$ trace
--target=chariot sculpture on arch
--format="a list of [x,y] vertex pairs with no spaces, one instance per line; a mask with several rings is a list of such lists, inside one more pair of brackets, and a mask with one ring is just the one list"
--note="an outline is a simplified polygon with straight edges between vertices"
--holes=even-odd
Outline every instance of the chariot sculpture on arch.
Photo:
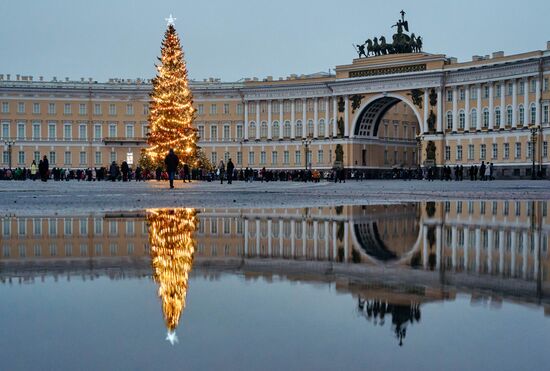
[[422,51],[423,41],[422,36],[416,36],[414,33],[408,34],[409,30],[409,25],[407,20],[405,20],[405,12],[401,10],[401,18],[393,25],[391,27],[396,29],[396,33],[393,34],[391,43],[386,41],[386,37],[382,35],[381,37],[376,36],[371,39],[367,39],[363,44],[358,44],[354,46],[359,58],[366,58],[370,56],[376,56],[392,54],[413,53],[418,53]]

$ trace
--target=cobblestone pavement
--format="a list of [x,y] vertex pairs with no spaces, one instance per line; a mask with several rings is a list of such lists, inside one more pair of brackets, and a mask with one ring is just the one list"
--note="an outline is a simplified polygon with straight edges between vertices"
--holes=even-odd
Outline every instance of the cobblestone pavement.
[[65,213],[100,212],[123,210],[137,210],[154,207],[263,207],[267,208],[324,206],[452,199],[471,199],[546,200],[550,199],[550,182],[545,180],[533,181],[528,180],[508,181],[475,182],[467,181],[462,182],[381,180],[371,180],[362,182],[350,181],[345,183],[259,182],[249,183],[235,182],[231,185],[203,182],[184,183],[177,181],[175,190],[168,190],[168,182],[82,182],[72,181],[66,182],[0,181],[0,209],[3,214],[30,214],[57,211]]

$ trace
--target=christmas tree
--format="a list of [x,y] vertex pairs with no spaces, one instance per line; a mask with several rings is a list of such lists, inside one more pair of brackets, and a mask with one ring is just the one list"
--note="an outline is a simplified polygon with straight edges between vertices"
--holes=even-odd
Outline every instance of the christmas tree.
[[162,307],[165,324],[167,328],[167,340],[173,344],[178,341],[175,330],[178,325],[179,319],[186,304],[186,296],[188,285],[188,275],[192,268],[195,245],[193,234],[197,226],[196,209],[148,209],[147,214],[147,219],[149,230],[150,251],[153,270],[153,280],[159,285],[158,294],[162,301]]
[[145,152],[146,158],[141,162],[155,166],[164,166],[163,161],[169,150],[173,148],[180,161],[192,164],[196,151],[197,130],[192,126],[195,115],[192,93],[189,87],[186,64],[178,35],[173,24],[174,19],[170,16],[161,49],[160,65],[156,66],[158,73],[152,82],[149,122],[150,129],[147,142],[149,146]]

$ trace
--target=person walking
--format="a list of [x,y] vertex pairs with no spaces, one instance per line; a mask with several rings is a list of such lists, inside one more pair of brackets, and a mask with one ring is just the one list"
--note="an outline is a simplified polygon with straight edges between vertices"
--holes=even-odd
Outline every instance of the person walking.
[[[115,161],[112,161],[112,162],[109,168],[109,176],[111,181],[114,182],[115,182],[118,175],[118,169],[117,165]],[[78,178],[78,175],[77,176]]]
[[30,168],[31,179],[34,181],[36,180],[37,166],[35,160],[33,160],[31,165]]
[[164,161],[165,163],[168,174],[170,186],[170,189],[173,189],[174,187],[173,183],[178,164],[179,164],[179,159],[176,154],[175,154],[173,149],[170,149],[168,155],[166,156]]
[[123,182],[129,181],[128,180],[129,166],[127,162],[125,161],[123,161],[121,165],[122,178]]
[[183,168],[183,181],[185,184],[186,179],[190,182],[191,182],[190,169],[188,164],[186,163],[184,163]]
[[229,158],[226,166],[227,174],[227,180],[228,184],[232,184],[233,175],[234,169],[234,165],[231,159],[232,158]]
[[221,159],[217,169],[219,174],[221,184],[223,184],[223,179],[226,168],[224,163]]

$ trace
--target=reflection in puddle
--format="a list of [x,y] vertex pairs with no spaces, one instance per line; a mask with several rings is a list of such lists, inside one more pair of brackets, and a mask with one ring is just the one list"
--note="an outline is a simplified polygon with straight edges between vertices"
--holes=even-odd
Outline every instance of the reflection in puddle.
[[194,248],[193,233],[196,229],[196,213],[194,209],[148,209],[146,215],[149,231],[149,236],[151,259],[153,270],[153,280],[159,284],[158,293],[161,299],[165,323],[168,331],[166,340],[173,344],[178,341],[175,331],[185,304],[189,275],[193,262]]
[[382,205],[284,209],[152,209],[145,212],[81,216],[6,216],[1,219],[0,245],[2,249],[0,278],[4,283],[29,282],[48,276],[81,277],[85,279],[106,275],[114,279],[137,276],[152,276],[157,284],[169,341],[176,342],[175,330],[185,306],[189,274],[193,265],[201,272],[239,271],[247,278],[281,276],[288,280],[323,282],[336,282],[337,291],[351,293],[356,300],[356,312],[377,326],[391,320],[392,330],[401,346],[406,336],[408,325],[421,321],[421,305],[428,301],[454,300],[458,292],[469,294],[472,302],[489,301],[497,306],[504,300],[542,305],[546,314],[550,314],[550,302],[548,298],[550,259],[548,255],[548,237],[550,229],[547,217],[548,202],[527,201],[449,201]]

